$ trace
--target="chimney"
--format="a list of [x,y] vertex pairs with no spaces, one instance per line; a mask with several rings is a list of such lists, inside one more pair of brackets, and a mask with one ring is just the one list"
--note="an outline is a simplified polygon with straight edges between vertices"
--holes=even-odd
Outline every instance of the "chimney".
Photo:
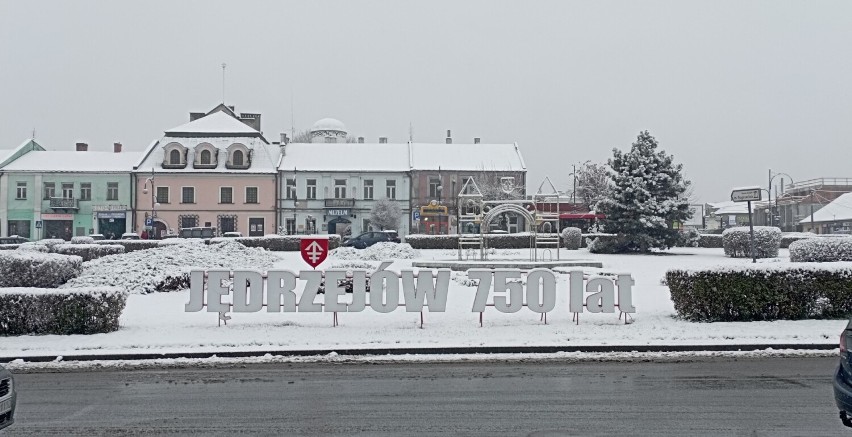
[[475,137],[474,140],[474,144],[480,144],[480,139],[479,137]]
[[286,145],[289,143],[290,139],[289,139],[287,134],[282,132],[281,134],[280,132],[280,144],[285,145]]
[[358,143],[364,143],[365,139],[362,135],[361,137],[358,137]]
[[87,151],[88,147],[88,144],[86,143],[79,142],[77,143],[76,144],[76,151]]
[[115,144],[114,142],[114,147],[113,149],[114,153],[121,153],[122,151],[122,144],[117,142]]
[[387,143],[388,138],[386,137],[379,137],[379,143]]
[[451,131],[452,130],[447,130],[446,144],[452,144]]

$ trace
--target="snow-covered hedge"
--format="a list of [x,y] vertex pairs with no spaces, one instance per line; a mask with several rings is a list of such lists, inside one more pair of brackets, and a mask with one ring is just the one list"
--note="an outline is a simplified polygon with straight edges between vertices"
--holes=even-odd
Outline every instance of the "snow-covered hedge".
[[54,246],[53,251],[56,253],[64,255],[76,255],[81,257],[84,262],[99,258],[104,256],[124,253],[124,246],[115,244],[111,245],[97,244],[63,244]]
[[[311,235],[298,235],[284,236],[271,234],[261,237],[239,237],[235,238],[219,237],[211,239],[210,244],[227,241],[235,241],[247,247],[257,248],[261,248],[272,251],[300,251],[301,238],[311,238]],[[340,247],[341,239],[339,235],[319,235],[322,237],[328,237],[329,241],[329,249]]]
[[280,257],[257,248],[248,248],[234,241],[226,241],[221,243],[201,244],[171,245],[147,250],[107,256],[85,263],[81,274],[64,285],[63,288],[117,286],[131,293],[142,294],[176,291],[189,288],[189,272],[194,269],[228,268],[237,269],[249,268],[261,270],[271,268]]
[[0,287],[25,287],[56,288],[80,274],[83,261],[81,257],[42,253],[35,251],[25,251],[18,250],[0,252]]
[[404,237],[403,241],[415,249],[458,249],[458,234],[440,235],[416,234],[411,234]]
[[[750,231],[749,227],[741,226],[735,227],[727,228],[722,234],[724,252],[726,256],[737,258],[751,258],[750,245]],[[780,246],[781,232],[779,228],[766,226],[754,226],[754,249],[756,258],[773,258],[778,256]]]
[[26,242],[19,245],[18,250],[23,251],[34,252],[47,253],[51,250],[47,245],[41,244],[37,242]]
[[93,238],[89,236],[75,236],[71,238],[71,244],[94,244],[95,242],[94,238]]
[[15,250],[19,248],[20,244],[0,244],[0,250]]
[[572,227],[567,227],[562,230],[561,234],[562,246],[567,249],[571,250],[575,250],[579,249],[582,245],[583,238],[582,237],[582,232],[580,228]]
[[808,238],[793,242],[789,245],[790,255],[790,260],[794,262],[827,262],[852,261],[852,238],[846,237],[840,238]]
[[57,335],[105,333],[115,331],[119,328],[119,319],[126,303],[127,293],[115,287],[102,287],[98,288],[68,289],[24,288],[0,288],[0,335],[52,334]]
[[681,247],[700,247],[700,242],[701,236],[698,231],[692,228],[687,228],[689,229],[684,229],[679,232],[677,241],[676,246]]
[[707,322],[722,321],[791,320],[813,318],[845,318],[852,310],[852,268],[845,266],[830,266],[815,264],[772,263],[722,267],[698,270],[671,270],[666,273],[666,279],[675,308],[679,316],[687,320]]
[[125,253],[141,250],[144,250],[159,247],[160,240],[98,240],[95,244],[110,245],[120,245],[124,247]]
[[591,253],[601,253],[605,254],[616,253],[621,253],[624,243],[622,239],[620,239],[618,235],[614,234],[594,233],[596,234],[590,234],[584,235],[586,246]]
[[364,249],[357,249],[350,247],[342,247],[332,250],[329,255],[332,258],[343,260],[377,261],[403,259],[412,259],[418,257],[418,253],[409,243],[401,243],[381,242]]
[[698,241],[698,247],[705,248],[723,248],[723,239],[721,234],[700,234]]
[[780,248],[789,248],[792,243],[794,242],[812,238],[819,238],[819,234],[800,232],[793,232],[789,233],[782,233]]

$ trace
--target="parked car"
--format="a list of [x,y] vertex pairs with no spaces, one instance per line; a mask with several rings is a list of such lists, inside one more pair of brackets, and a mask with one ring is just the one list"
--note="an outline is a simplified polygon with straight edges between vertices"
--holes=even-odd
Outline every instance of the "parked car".
[[223,237],[234,238],[238,238],[243,236],[241,232],[225,232],[223,235]]
[[833,385],[835,401],[839,411],[839,416],[843,424],[848,427],[852,427],[852,352],[848,348],[852,343],[852,321],[851,319],[844,330],[841,334],[839,344],[840,352],[839,363],[835,372]]
[[400,239],[396,230],[384,230],[383,232],[387,233],[391,239],[391,241],[397,243],[401,243],[401,239]]
[[0,244],[19,244],[27,242],[31,241],[30,240],[26,238],[15,235],[11,236],[5,237],[0,237]]
[[348,239],[342,243],[342,247],[353,247],[357,249],[363,249],[380,242],[399,242],[399,238],[395,236],[395,231],[393,234],[388,232],[378,231],[369,231]]
[[89,237],[96,241],[103,240],[107,239],[106,238],[103,234],[90,234]]
[[141,238],[138,233],[133,232],[130,232],[122,234],[121,239],[124,240],[140,240]]
[[16,394],[13,375],[0,364],[0,429],[6,428],[14,423],[14,414],[16,406]]

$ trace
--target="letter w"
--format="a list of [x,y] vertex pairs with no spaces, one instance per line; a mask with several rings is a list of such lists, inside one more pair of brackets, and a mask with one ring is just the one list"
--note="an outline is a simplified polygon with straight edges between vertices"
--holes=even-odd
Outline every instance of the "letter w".
[[450,270],[446,269],[440,269],[437,273],[437,277],[434,277],[431,270],[420,270],[417,277],[416,289],[414,282],[414,272],[410,270],[405,270],[401,271],[401,277],[405,302],[406,312],[418,312],[422,311],[424,304],[424,299],[430,312],[444,312],[446,308],[447,297],[450,275]]

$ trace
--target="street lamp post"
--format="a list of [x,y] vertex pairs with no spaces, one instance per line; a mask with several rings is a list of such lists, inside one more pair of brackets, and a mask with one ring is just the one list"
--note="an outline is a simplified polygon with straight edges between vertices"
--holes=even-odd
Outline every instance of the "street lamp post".
[[[774,215],[772,209],[772,201],[771,197],[772,183],[775,177],[782,176],[786,176],[790,178],[790,183],[793,184],[793,178],[789,174],[782,172],[776,173],[773,175],[772,169],[769,169],[768,190],[767,189],[768,197],[768,202],[767,204],[770,212],[769,217],[770,218],[769,225],[773,227]],[[778,196],[776,196],[776,210],[777,208]],[[783,184],[782,189],[783,191]]]
[[156,207],[159,203],[156,203],[156,192],[154,182],[155,180],[154,169],[152,166],[151,176],[146,179],[143,188],[143,194],[147,194],[150,186],[151,198],[151,235],[154,235],[154,220],[156,217]]

